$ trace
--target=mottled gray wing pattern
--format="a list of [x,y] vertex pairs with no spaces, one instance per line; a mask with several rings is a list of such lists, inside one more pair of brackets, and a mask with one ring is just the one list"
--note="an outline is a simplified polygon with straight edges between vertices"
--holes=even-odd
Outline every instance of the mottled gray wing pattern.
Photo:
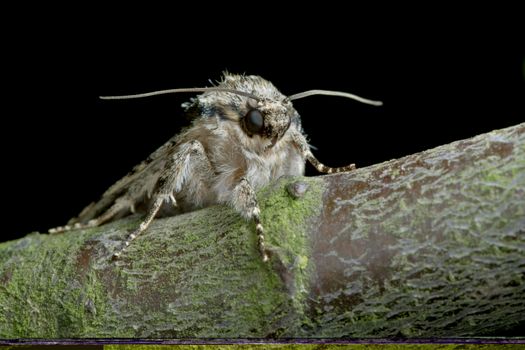
[[93,202],[84,208],[78,216],[69,220],[68,225],[79,223],[84,223],[99,216],[112,206],[115,201],[120,197],[126,194],[131,187],[135,187],[144,186],[143,193],[151,190],[166,160],[166,156],[174,150],[177,144],[176,139],[176,135],[168,141],[154,152],[145,160],[136,166],[125,176],[119,180],[108,189],[97,202]]

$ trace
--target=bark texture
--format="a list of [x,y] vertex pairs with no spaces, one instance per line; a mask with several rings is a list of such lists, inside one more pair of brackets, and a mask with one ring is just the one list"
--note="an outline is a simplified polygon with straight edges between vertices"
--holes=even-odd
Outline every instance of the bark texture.
[[218,206],[170,218],[155,220],[147,232],[136,240],[118,262],[111,262],[110,257],[129,229],[137,224],[141,218],[132,217],[94,229],[74,231],[57,235],[33,233],[21,239],[0,244],[0,338],[114,338],[135,337],[172,338],[331,337],[452,337],[495,336],[525,322],[525,123],[348,173],[320,177],[281,179],[259,193],[262,217],[273,252],[270,263],[262,263],[257,251],[255,228],[228,208]]

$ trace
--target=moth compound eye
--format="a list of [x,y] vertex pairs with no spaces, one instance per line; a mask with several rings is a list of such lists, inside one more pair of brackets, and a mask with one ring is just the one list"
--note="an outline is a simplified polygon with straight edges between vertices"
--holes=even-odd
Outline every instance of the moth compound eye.
[[260,111],[256,109],[250,109],[245,116],[245,126],[247,131],[251,134],[258,134],[263,129],[264,123],[264,118]]

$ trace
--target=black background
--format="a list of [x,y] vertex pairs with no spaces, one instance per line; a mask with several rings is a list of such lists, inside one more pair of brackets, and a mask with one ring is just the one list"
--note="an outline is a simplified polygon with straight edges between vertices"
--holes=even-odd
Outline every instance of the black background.
[[[183,94],[128,101],[100,101],[97,96],[137,93],[168,88],[210,86],[208,79],[218,80],[223,70],[260,75],[271,81],[286,95],[314,88],[347,91],[369,98],[384,100],[384,107],[375,107],[336,97],[313,97],[295,102],[318,159],[330,166],[341,166],[353,162],[362,167],[525,121],[524,37],[518,18],[513,17],[513,12],[476,14],[469,11],[458,14],[451,10],[399,17],[386,13],[382,18],[362,10],[338,12],[313,8],[309,14],[272,12],[261,14],[249,9],[243,15],[216,13],[206,18],[196,9],[170,13],[165,16],[137,14],[130,18],[122,14],[99,16],[103,9],[87,19],[80,20],[74,16],[26,18],[17,25],[34,24],[26,34],[14,28],[17,35],[6,35],[3,45],[3,65],[4,103],[2,135],[2,241],[63,224],[144,158],[187,124],[179,105],[192,96]],[[309,167],[307,175],[316,175]]]

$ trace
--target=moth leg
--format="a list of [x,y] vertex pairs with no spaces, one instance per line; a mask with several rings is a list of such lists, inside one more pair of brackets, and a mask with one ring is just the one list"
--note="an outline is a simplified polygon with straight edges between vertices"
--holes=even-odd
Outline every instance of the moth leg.
[[113,205],[101,215],[93,219],[88,221],[84,226],[88,227],[92,227],[99,226],[109,221],[115,217],[115,216],[123,211],[127,211],[133,213],[135,212],[134,206],[132,201],[128,198],[124,196],[117,199]]
[[134,211],[133,206],[131,201],[125,197],[120,197],[122,198],[117,199],[114,204],[101,215],[84,223],[78,222],[68,223],[67,225],[63,226],[56,227],[48,230],[48,232],[52,234],[59,233],[76,229],[81,229],[94,227],[99,226],[106,222],[111,220],[114,216],[121,212],[121,211],[128,210]]
[[355,169],[355,164],[350,164],[346,166],[342,167],[329,167],[321,163],[317,159],[312,153],[308,144],[303,134],[298,133],[294,133],[292,136],[293,140],[296,145],[300,150],[304,158],[308,160],[316,169],[318,172],[331,174],[332,173],[347,172]]
[[177,152],[173,153],[169,158],[164,168],[157,181],[157,188],[152,197],[153,202],[146,216],[137,229],[130,233],[124,242],[123,246],[120,250],[113,254],[113,258],[119,258],[122,254],[135,238],[147,229],[157,214],[164,202],[170,203],[176,207],[177,203],[174,194],[180,191],[186,180],[192,173],[191,168],[196,167],[207,169],[211,169],[211,165],[206,154],[203,145],[198,141],[192,141],[185,144],[181,145]]
[[269,260],[265,247],[264,238],[264,229],[261,223],[260,216],[260,208],[259,208],[255,192],[253,188],[247,179],[244,176],[235,187],[232,194],[232,205],[236,211],[246,218],[253,221],[256,225],[256,229],[258,240],[258,248],[264,262]]
[[140,223],[139,227],[129,234],[124,242],[124,246],[117,252],[113,253],[113,258],[119,258],[120,256],[136,237],[147,229],[150,224],[155,217],[162,205],[165,199],[159,195],[153,203],[147,214],[145,219]]

